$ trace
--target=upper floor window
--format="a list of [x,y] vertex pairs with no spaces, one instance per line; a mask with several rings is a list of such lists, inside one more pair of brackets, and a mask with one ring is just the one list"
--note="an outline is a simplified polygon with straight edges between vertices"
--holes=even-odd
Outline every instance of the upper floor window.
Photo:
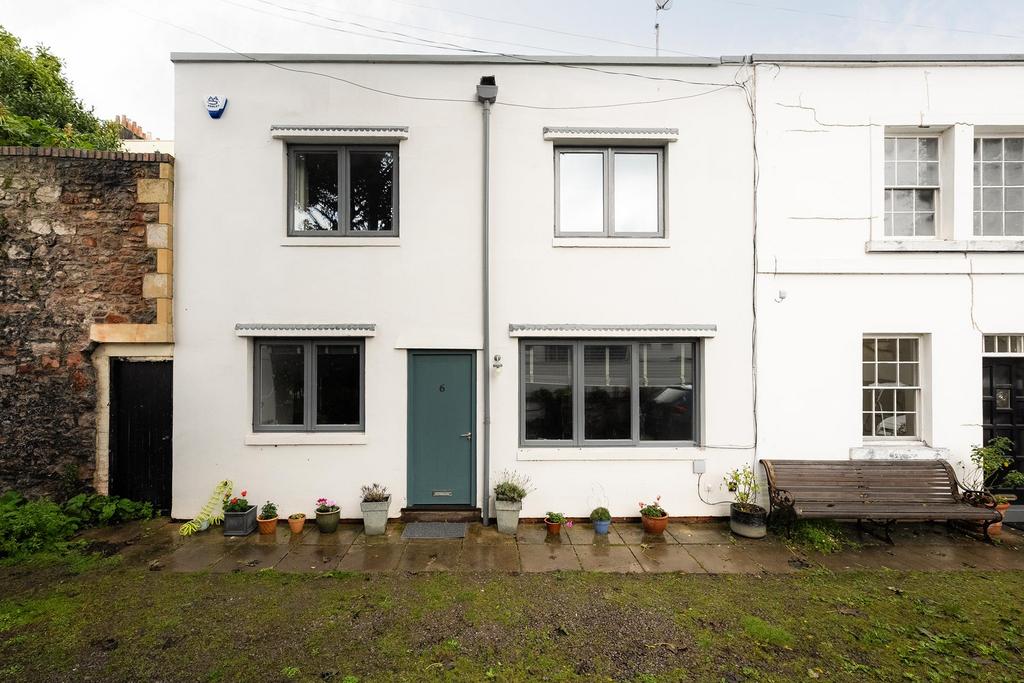
[[521,395],[520,412],[523,444],[529,446],[652,445],[693,442],[695,438],[696,387],[695,370],[696,342],[692,340],[634,341],[614,339],[560,340],[524,341],[521,346]]
[[397,216],[397,146],[294,146],[289,148],[288,195],[289,215],[288,235],[297,236],[396,236],[398,231]]
[[939,196],[939,140],[935,137],[914,137],[892,136],[884,139],[885,155],[884,179],[885,183],[884,209],[885,213],[884,231],[885,237],[935,237]]
[[1024,137],[975,137],[973,158],[974,196],[973,234],[977,236],[1024,236]]
[[920,438],[920,410],[921,398],[919,337],[864,337],[862,350],[862,433],[865,438]]
[[556,235],[571,237],[604,236],[621,237],[658,237],[664,235],[664,150],[660,148],[586,148],[557,148],[555,153],[556,175]]
[[363,431],[363,396],[364,390],[363,353],[364,345],[362,339],[306,339],[273,338],[256,340],[254,344],[254,369],[253,380],[254,412],[253,431]]

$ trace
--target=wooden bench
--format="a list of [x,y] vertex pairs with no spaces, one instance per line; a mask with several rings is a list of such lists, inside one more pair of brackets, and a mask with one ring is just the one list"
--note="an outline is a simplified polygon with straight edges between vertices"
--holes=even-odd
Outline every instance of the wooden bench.
[[789,523],[798,518],[812,519],[865,520],[884,523],[885,539],[892,543],[888,528],[896,522],[944,521],[949,522],[980,522],[984,524],[983,535],[988,540],[988,525],[1002,520],[1002,514],[994,508],[995,500],[990,493],[965,489],[959,482],[950,464],[944,460],[890,461],[861,460],[761,460],[768,481],[771,516],[783,515]]

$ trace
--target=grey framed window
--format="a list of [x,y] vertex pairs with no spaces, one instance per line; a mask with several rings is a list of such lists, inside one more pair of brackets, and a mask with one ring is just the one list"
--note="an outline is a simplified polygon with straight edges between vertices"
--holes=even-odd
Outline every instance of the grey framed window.
[[275,338],[254,340],[254,386],[253,431],[362,431],[364,427],[364,394],[365,382],[364,341],[349,339],[302,339]]
[[379,236],[398,236],[398,146],[329,146],[295,145],[288,148],[288,236],[349,236],[368,237]]
[[940,180],[939,175],[939,139],[935,137],[887,136],[884,140],[884,236],[889,237],[935,237],[939,203]]
[[1019,137],[993,137],[975,138],[973,157],[974,210],[973,217],[973,232],[975,236],[1024,236],[1024,138]]
[[640,340],[606,339],[565,339],[531,340],[520,343],[520,443],[524,446],[627,446],[688,445],[697,442],[699,381],[697,376],[699,345],[694,339]]
[[886,439],[918,439],[920,432],[921,384],[919,337],[883,337],[865,336],[862,345],[862,434],[865,439],[879,438]]
[[555,234],[564,237],[664,237],[664,148],[557,147],[555,153]]

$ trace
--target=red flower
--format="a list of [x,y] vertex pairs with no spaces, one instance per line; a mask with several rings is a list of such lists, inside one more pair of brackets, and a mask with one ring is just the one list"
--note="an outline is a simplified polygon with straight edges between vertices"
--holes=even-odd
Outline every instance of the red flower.
[[247,490],[242,490],[241,492],[241,496],[244,497],[247,495]]
[[238,499],[236,498],[232,498],[230,502],[233,504],[237,503],[238,501]]

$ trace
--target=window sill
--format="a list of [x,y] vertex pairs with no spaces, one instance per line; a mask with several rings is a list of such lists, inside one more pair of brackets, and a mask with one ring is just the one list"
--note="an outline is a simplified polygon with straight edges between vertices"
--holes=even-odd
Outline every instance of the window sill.
[[600,237],[580,238],[554,237],[552,241],[552,247],[583,248],[667,248],[671,246],[664,237]]
[[288,247],[400,247],[400,237],[394,237],[303,237],[295,236],[282,239],[279,246]]
[[364,445],[368,443],[366,432],[254,432],[246,435],[244,441],[245,445],[256,446],[311,445]]
[[950,459],[950,449],[929,447],[923,441],[880,441],[878,442],[865,442],[862,447],[850,447],[849,452],[849,460],[917,460]]
[[518,447],[517,452],[517,460],[522,461],[672,461],[687,461],[705,459],[704,448],[697,445],[684,445],[671,447],[647,446],[556,447]]
[[1024,252],[1024,240],[988,238],[988,239],[949,240],[933,239],[899,240],[895,239],[873,240],[866,243],[865,250],[870,253],[932,253],[969,252]]

